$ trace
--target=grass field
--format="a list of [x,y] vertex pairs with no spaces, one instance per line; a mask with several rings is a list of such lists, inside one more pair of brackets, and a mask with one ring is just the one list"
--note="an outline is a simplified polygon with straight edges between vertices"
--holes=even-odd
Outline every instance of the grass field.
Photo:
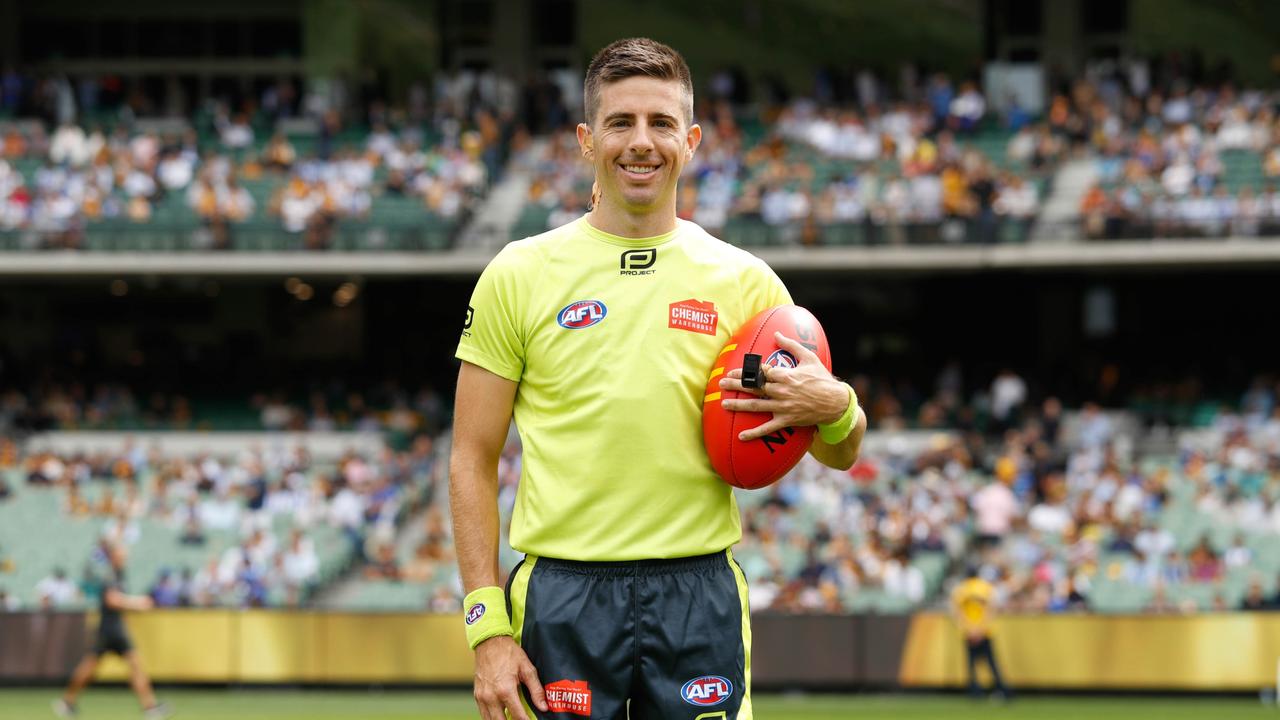
[[[1138,720],[1142,718],[1228,720],[1277,716],[1278,710],[1248,698],[1023,697],[1008,705],[974,702],[958,695],[926,695],[792,696],[762,695],[756,699],[756,717],[762,720],[979,720]],[[281,691],[267,690],[223,691],[162,691],[161,696],[176,710],[175,720],[285,720],[349,718],[353,720],[472,720],[477,717],[469,695],[462,692]],[[55,689],[0,689],[0,720],[51,719],[50,700],[58,695]],[[86,720],[133,720],[141,716],[131,695],[121,689],[93,689],[82,698],[80,717]]]

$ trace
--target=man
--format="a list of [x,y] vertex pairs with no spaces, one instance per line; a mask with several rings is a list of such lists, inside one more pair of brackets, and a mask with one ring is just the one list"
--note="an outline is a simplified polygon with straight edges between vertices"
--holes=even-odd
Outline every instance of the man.
[[966,573],[966,579],[953,590],[951,597],[953,615],[965,638],[968,661],[969,693],[974,697],[980,697],[982,693],[977,680],[977,663],[982,660],[987,663],[993,677],[994,688],[1004,700],[1009,699],[1010,694],[1001,677],[991,642],[991,623],[994,614],[993,603],[994,587],[980,577],[976,567],[970,567]]
[[[763,262],[676,218],[677,178],[698,147],[702,130],[692,122],[692,85],[687,65],[676,51],[650,39],[629,39],[608,46],[592,60],[584,85],[586,121],[576,129],[581,152],[593,164],[599,196],[589,214],[559,229],[509,245],[490,263],[476,286],[456,355],[461,359],[451,464],[451,503],[459,565],[466,590],[465,613],[469,643],[476,651],[475,696],[483,719],[577,716],[595,718],[750,718],[750,628],[743,575],[726,550],[741,537],[740,518],[729,486],[714,475],[699,428],[708,372],[732,332],[761,310],[791,301],[784,286]],[[820,425],[810,453],[829,466],[847,468],[854,463],[866,424],[851,388],[835,379],[799,342],[778,336],[781,345],[801,360],[795,369],[770,368],[758,398],[722,401],[728,409],[772,412],[774,419],[741,435],[748,442],[787,426]],[[504,592],[499,583],[498,463],[513,414],[523,442],[522,471],[510,533],[511,546],[526,554]],[[685,306],[700,310],[704,323],[672,322]],[[733,369],[720,387],[739,391],[741,372]]]
[[100,621],[95,645],[78,664],[63,697],[53,702],[53,711],[61,718],[75,717],[78,713],[76,702],[79,693],[89,684],[103,655],[109,652],[119,655],[129,665],[130,684],[142,707],[146,720],[158,720],[172,716],[169,707],[157,701],[149,679],[142,666],[124,625],[122,612],[126,610],[141,611],[150,610],[154,605],[150,597],[126,595],[123,591],[124,573],[126,557],[124,548],[118,544],[103,542],[111,567],[111,575],[102,590],[100,604]]

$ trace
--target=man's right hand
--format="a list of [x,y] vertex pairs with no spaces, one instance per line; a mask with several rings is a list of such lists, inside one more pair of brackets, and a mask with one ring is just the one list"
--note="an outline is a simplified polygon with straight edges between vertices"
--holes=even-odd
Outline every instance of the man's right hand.
[[525,713],[519,688],[522,683],[527,687],[534,706],[544,713],[548,710],[543,688],[538,678],[536,670],[523,650],[508,636],[497,636],[485,641],[476,646],[474,696],[483,720],[506,720],[505,710],[510,713],[511,720],[534,720]]

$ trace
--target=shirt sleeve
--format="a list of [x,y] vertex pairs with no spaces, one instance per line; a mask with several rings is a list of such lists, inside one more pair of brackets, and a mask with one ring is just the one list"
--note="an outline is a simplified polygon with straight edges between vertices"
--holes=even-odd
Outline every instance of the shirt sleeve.
[[791,295],[777,274],[763,261],[753,257],[744,274],[744,293],[747,306],[746,317],[752,317],[763,310],[780,305],[794,304]]
[[520,382],[525,362],[525,345],[521,319],[522,297],[520,268],[516,255],[509,246],[491,261],[478,280],[469,303],[460,339],[455,354],[458,359],[474,364],[514,382]]

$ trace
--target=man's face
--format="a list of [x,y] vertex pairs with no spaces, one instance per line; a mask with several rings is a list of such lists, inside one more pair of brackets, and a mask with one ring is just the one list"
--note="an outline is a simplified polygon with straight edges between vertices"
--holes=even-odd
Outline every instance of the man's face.
[[638,76],[602,85],[596,115],[591,124],[578,125],[578,137],[581,147],[593,166],[604,204],[632,212],[644,212],[669,204],[674,205],[677,182],[684,164],[691,158],[701,139],[701,127],[686,125],[681,84],[677,81]]

